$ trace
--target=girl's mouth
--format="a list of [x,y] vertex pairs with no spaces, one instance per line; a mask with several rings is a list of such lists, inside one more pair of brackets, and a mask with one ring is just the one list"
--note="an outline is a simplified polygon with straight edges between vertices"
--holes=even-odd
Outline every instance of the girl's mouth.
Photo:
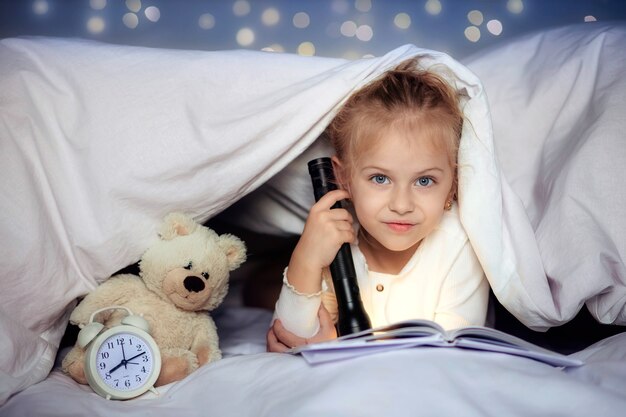
[[409,230],[414,226],[412,223],[394,222],[386,222],[386,225],[392,230],[396,232],[405,232]]

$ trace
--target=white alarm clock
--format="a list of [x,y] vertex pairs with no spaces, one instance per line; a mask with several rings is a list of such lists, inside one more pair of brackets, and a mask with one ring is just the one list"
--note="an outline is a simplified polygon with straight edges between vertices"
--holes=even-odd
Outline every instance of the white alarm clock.
[[[161,367],[161,359],[159,349],[154,340],[149,333],[149,325],[144,318],[133,314],[129,308],[118,306],[112,306],[95,311],[90,317],[89,323],[82,328],[78,336],[78,343],[82,348],[86,348],[84,372],[89,384],[96,393],[108,399],[123,400],[136,397],[150,390],[156,393],[154,385],[159,375]],[[127,311],[128,315],[122,319],[120,324],[103,331],[104,324],[92,321],[96,314],[111,309],[123,309]]]

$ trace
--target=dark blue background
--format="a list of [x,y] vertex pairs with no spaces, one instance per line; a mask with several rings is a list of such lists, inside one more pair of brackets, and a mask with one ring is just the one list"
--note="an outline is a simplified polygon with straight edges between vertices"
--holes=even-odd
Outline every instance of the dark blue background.
[[[441,12],[433,16],[425,11],[426,0],[372,0],[369,12],[358,11],[355,0],[247,0],[251,10],[245,15],[237,17],[233,11],[234,0],[141,0],[141,9],[135,13],[139,22],[135,29],[128,28],[122,21],[124,15],[131,12],[125,0],[107,0],[105,8],[98,10],[91,7],[90,0],[0,0],[0,37],[35,35],[88,38],[113,43],[173,48],[215,50],[244,48],[261,49],[273,44],[280,44],[285,52],[296,53],[299,44],[306,41],[314,43],[315,55],[354,58],[369,54],[377,56],[405,43],[412,43],[422,47],[446,51],[457,58],[461,58],[483,48],[522,34],[546,28],[584,22],[586,16],[592,16],[599,21],[626,20],[626,0],[521,0],[523,7],[522,13],[512,13],[507,8],[508,0],[439,0]],[[348,20],[370,25],[374,34],[370,42],[340,35],[334,37],[327,34],[327,27],[333,24],[337,26]],[[467,16],[472,9],[481,11],[485,20],[479,27],[482,37],[476,42],[471,42],[464,35],[465,28],[471,25]],[[254,43],[244,46],[237,43],[236,34],[243,26],[252,29],[256,35]],[[274,26],[264,25],[261,20],[262,12],[271,6],[280,12],[280,21]],[[296,12],[306,12],[310,17],[311,24],[305,29],[295,28],[291,20]],[[403,11],[411,16],[411,26],[407,29],[400,29],[393,24],[394,15]],[[98,33],[90,33],[87,29],[87,20],[95,17],[104,22],[104,30]],[[503,25],[502,35],[496,36],[487,31],[486,22],[497,18]],[[204,13],[209,13],[215,18],[215,26],[210,29],[199,28],[198,19]],[[160,10],[160,19],[154,23],[146,18],[145,11],[151,5]],[[34,11],[38,3],[47,12],[38,14]],[[342,12],[336,12],[337,4],[344,7]]]

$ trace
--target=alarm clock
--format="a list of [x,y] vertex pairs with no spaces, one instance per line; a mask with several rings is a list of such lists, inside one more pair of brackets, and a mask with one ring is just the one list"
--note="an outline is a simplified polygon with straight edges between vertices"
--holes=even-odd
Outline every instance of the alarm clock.
[[[107,399],[122,400],[134,398],[150,390],[155,393],[154,385],[159,375],[161,367],[161,360],[159,348],[149,333],[149,324],[143,317],[133,314],[130,309],[120,306],[112,306],[97,310],[90,316],[89,323],[80,330],[77,341],[80,347],[87,349],[85,357],[84,370],[87,381],[94,391]],[[120,324],[104,330],[104,324],[93,321],[96,314],[113,309],[125,309],[128,315],[122,319]]]

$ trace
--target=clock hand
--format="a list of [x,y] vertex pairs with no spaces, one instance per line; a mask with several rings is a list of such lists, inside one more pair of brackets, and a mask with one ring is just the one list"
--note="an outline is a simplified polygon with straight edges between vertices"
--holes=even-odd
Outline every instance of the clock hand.
[[127,362],[125,357],[124,346],[124,342],[122,338],[121,345],[123,357],[123,359],[120,365],[124,365],[125,369],[127,369],[126,362]]
[[[123,365],[126,369],[127,368],[127,364],[132,360],[140,356],[145,354],[147,352],[141,352],[138,354],[128,359],[129,360],[125,359],[124,351],[123,350],[123,355],[124,359],[117,365],[109,370],[109,374],[110,374],[119,368]],[[123,343],[122,345],[122,351],[123,349]],[[138,364],[136,363],[131,363],[134,364]]]
[[125,366],[126,365],[126,361],[124,360],[122,360],[119,364],[109,370],[109,374],[111,374],[112,373],[123,365]]
[[142,352],[132,357],[127,360],[126,359],[126,363],[130,363],[130,361],[140,356],[145,354],[147,352]]

